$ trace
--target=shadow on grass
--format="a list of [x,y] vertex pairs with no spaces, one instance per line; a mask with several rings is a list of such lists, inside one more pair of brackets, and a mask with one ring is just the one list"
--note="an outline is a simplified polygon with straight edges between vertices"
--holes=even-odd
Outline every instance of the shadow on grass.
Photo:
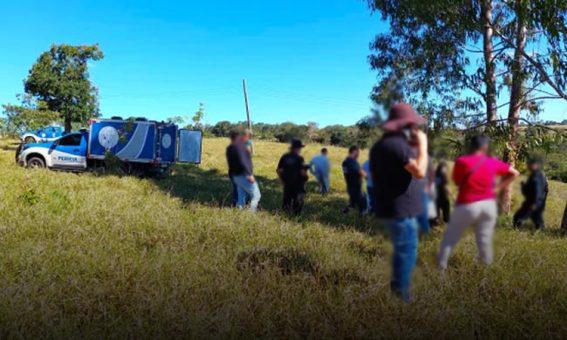
[[[281,210],[282,186],[279,180],[271,179],[261,176],[257,176],[262,196],[259,209],[290,219],[299,223],[306,222],[316,222],[339,229],[354,229],[371,234],[385,234],[385,228],[375,219],[369,216],[361,216],[353,211],[347,214],[341,213],[347,204],[347,199],[344,194],[337,192],[332,192],[324,197],[317,192],[318,186],[313,180],[308,183],[305,205],[302,215],[297,217],[287,215]],[[216,170],[204,170],[195,166],[177,165],[171,175],[163,179],[155,180],[155,184],[162,190],[173,196],[181,198],[184,202],[195,202],[216,207],[231,207],[231,183],[227,176]]]

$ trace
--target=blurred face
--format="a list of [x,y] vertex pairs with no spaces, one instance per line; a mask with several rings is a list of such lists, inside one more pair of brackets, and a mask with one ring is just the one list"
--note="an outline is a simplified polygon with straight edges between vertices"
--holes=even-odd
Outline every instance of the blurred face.
[[360,152],[359,150],[356,150],[351,153],[351,157],[356,160],[357,159],[359,158]]
[[489,144],[487,144],[485,145],[480,148],[479,147],[479,152],[483,154],[488,155],[489,153]]
[[248,134],[244,134],[241,136],[241,140],[244,142],[248,142],[246,141],[250,140],[250,135]]
[[530,171],[534,172],[539,170],[541,169],[541,165],[537,163],[532,163],[534,164],[529,164],[528,166],[530,170]]

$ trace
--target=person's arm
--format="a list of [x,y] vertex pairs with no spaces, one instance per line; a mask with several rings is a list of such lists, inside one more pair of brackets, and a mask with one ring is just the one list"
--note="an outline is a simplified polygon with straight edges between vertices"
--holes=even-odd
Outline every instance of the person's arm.
[[536,186],[535,191],[536,195],[535,200],[535,205],[534,209],[537,209],[538,207],[542,207],[545,202],[546,196],[545,187],[546,189],[546,180],[544,176],[545,175],[539,174],[540,175],[536,176],[535,182]]
[[414,177],[418,179],[422,179],[426,177],[428,165],[428,145],[427,136],[424,132],[420,130],[416,130],[415,133],[417,144],[418,153],[416,159],[409,159],[409,162],[405,165],[405,169]]
[[283,162],[283,157],[279,159],[278,165],[276,171],[278,178],[282,179],[283,171],[283,167],[282,160]]
[[508,187],[514,182],[516,178],[520,176],[520,172],[514,168],[510,166],[509,165],[507,173],[505,173],[502,177],[502,179],[498,185],[496,189],[497,192],[500,192]]
[[253,174],[252,162],[250,156],[250,155],[245,147],[238,147],[237,149],[239,162],[240,162],[243,169],[247,178],[250,183],[255,183],[256,181]]

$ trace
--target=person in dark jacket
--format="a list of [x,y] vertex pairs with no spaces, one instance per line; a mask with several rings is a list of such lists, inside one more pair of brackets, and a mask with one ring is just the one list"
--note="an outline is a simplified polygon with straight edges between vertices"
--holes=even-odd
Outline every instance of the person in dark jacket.
[[520,227],[528,218],[532,220],[537,229],[543,230],[545,226],[543,214],[545,209],[548,192],[548,181],[542,169],[542,160],[534,156],[528,163],[530,174],[526,182],[522,183],[522,193],[524,196],[524,202],[514,216],[514,227]]
[[236,207],[238,203],[238,188],[233,178],[239,167],[239,163],[236,145],[240,137],[240,133],[236,131],[232,131],[230,134],[230,143],[226,149],[226,157],[228,165],[228,175],[232,185],[231,204],[232,207]]
[[358,160],[360,153],[358,146],[351,146],[349,150],[349,154],[342,164],[342,167],[347,187],[347,191],[349,198],[349,205],[343,210],[344,214],[349,212],[350,208],[354,208],[358,209],[360,213],[366,212],[367,206],[367,200],[362,188],[363,180],[366,176],[366,173],[362,170]]
[[450,212],[451,211],[450,202],[449,179],[448,178],[448,167],[446,162],[440,162],[436,170],[435,177],[436,194],[437,222],[443,221],[446,225],[449,222]]
[[283,184],[283,200],[282,209],[288,213],[295,215],[300,215],[303,209],[305,193],[306,193],[305,186],[308,179],[307,173],[309,166],[305,164],[304,158],[301,155],[301,151],[305,146],[300,140],[294,139],[291,143],[290,151],[282,156],[278,164],[277,173]]

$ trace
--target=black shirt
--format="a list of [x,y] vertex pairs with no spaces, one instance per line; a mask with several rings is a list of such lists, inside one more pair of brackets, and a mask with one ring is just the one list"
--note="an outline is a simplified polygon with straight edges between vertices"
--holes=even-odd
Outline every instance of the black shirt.
[[251,157],[250,153],[244,144],[244,143],[239,142],[229,145],[226,150],[226,156],[229,169],[229,176],[249,176],[253,175],[253,166]]
[[409,144],[405,136],[402,134],[388,133],[374,145],[370,153],[370,162],[374,184],[375,204],[375,210],[377,217],[385,219],[415,217],[419,215],[422,211],[422,186],[405,168],[409,161],[416,158],[416,154],[413,148]]
[[362,183],[362,177],[360,173],[361,169],[359,163],[354,159],[350,157],[347,157],[342,164],[343,172],[347,186],[348,188],[352,188],[361,187]]
[[305,162],[303,157],[295,153],[290,152],[283,155],[280,159],[277,168],[280,174],[282,180],[286,186],[295,186],[303,189],[305,183],[307,179],[304,173],[305,168],[306,170]]
[[233,142],[226,149],[226,157],[228,165],[228,173],[230,177],[235,176],[240,170],[241,169],[236,146]]
[[526,200],[526,204],[535,205],[539,208],[544,207],[547,198],[548,192],[548,183],[544,173],[541,171],[534,171],[528,178],[527,182],[522,184],[522,192]]

